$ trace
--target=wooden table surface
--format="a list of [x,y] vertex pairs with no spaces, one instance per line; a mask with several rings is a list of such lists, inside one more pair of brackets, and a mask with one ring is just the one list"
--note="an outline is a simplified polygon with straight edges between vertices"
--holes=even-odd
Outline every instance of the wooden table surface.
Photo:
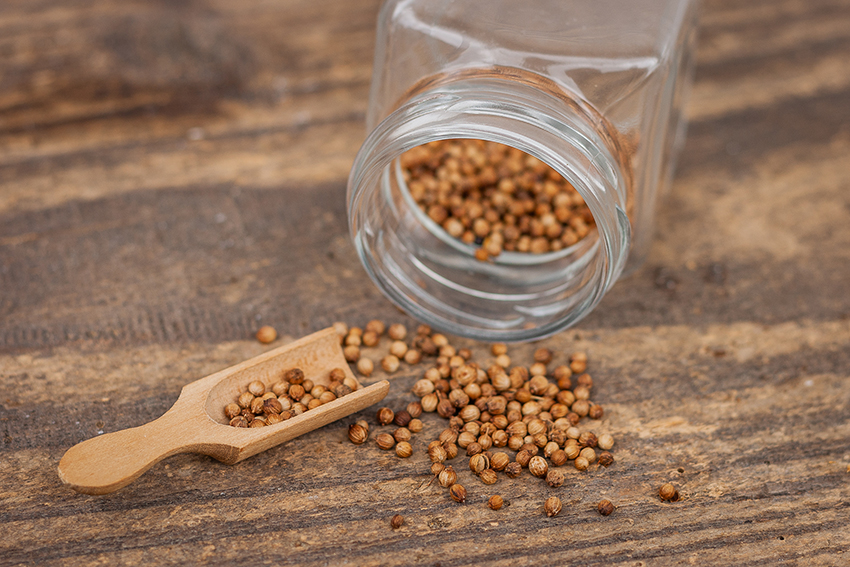
[[[544,343],[562,354],[585,349],[606,416],[592,427],[616,435],[614,467],[569,475],[557,491],[526,475],[488,487],[473,479],[460,458],[457,467],[471,497],[461,506],[429,480],[424,448],[444,424],[430,415],[409,460],[397,459],[374,446],[349,444],[346,419],[230,467],[198,454],[172,456],[122,491],[106,496],[79,495],[60,484],[55,467],[67,448],[92,436],[146,423],[170,408],[184,384],[268,349],[251,338],[259,324],[273,324],[282,335],[276,346],[339,320],[361,325],[374,317],[411,324],[370,284],[347,237],[344,192],[348,169],[362,140],[378,0],[318,1],[4,0],[0,10],[0,565],[234,564],[339,565],[850,565],[850,4],[845,0],[711,0],[705,1],[689,135],[671,194],[660,207],[656,236],[647,265],[616,285],[586,321]],[[394,374],[388,405],[405,405],[417,371]],[[663,504],[653,494],[667,480],[680,486],[683,502]],[[546,519],[541,504],[553,492],[565,502],[561,516]],[[497,491],[511,504],[495,513],[484,502]],[[601,497],[619,506],[609,518],[594,512]],[[532,345],[511,347],[514,360],[528,359]],[[486,361],[486,346],[457,340]],[[407,520],[394,532],[388,521],[397,512]]]

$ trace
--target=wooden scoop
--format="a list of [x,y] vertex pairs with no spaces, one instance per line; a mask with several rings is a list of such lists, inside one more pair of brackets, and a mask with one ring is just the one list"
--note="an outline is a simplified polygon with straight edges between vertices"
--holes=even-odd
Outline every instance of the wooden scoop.
[[224,411],[225,405],[235,401],[251,381],[260,380],[268,387],[280,380],[287,369],[300,368],[315,385],[328,385],[330,370],[340,367],[348,377],[354,378],[343,356],[338,336],[333,328],[328,328],[186,385],[174,405],[160,418],[141,426],[99,436],[75,445],[65,453],[59,464],[58,470],[61,480],[77,491],[89,494],[105,494],[126,486],[159,461],[176,453],[193,452],[209,455],[227,464],[234,464],[253,455],[363,409],[383,399],[388,391],[390,383],[385,380],[363,388],[278,424],[257,428],[237,428],[229,426]]

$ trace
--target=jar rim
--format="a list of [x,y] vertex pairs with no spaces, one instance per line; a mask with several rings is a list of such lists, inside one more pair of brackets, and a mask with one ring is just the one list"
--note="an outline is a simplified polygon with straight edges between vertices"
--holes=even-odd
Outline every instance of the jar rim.
[[[592,309],[621,273],[629,249],[630,228],[626,211],[626,181],[621,168],[598,133],[598,126],[579,113],[572,112],[546,93],[504,78],[467,76],[455,81],[443,82],[429,90],[421,91],[396,109],[376,127],[364,143],[351,170],[348,188],[350,230],[359,256],[370,277],[395,304],[431,325],[455,334],[487,340],[516,341],[544,338],[578,321]],[[473,138],[509,145],[545,162],[572,183],[585,200],[597,223],[597,243],[577,257],[573,251],[547,258],[529,259],[524,265],[551,266],[552,275],[540,269],[542,285],[528,285],[537,290],[538,300],[529,301],[529,295],[521,293],[522,284],[506,278],[508,293],[491,293],[452,281],[451,273],[467,281],[462,272],[453,272],[413,244],[403,251],[391,249],[387,242],[376,246],[376,239],[394,237],[398,243],[409,235],[391,233],[386,219],[369,217],[364,207],[389,205],[387,178],[400,155],[411,148],[434,140]],[[499,319],[499,306],[512,311],[513,317]],[[405,259],[401,255],[420,253],[424,258]],[[437,270],[424,265],[426,261],[437,262]],[[502,272],[515,279],[523,274],[506,271]],[[579,259],[584,257],[586,266],[580,271]],[[448,297],[453,292],[465,297]],[[401,214],[388,208],[387,213]],[[516,271],[524,266],[510,266]]]

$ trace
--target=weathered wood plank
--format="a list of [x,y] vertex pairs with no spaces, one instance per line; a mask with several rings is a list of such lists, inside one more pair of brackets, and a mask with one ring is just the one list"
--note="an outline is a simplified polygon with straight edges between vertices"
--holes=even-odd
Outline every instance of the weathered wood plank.
[[[54,469],[65,449],[87,437],[148,422],[170,407],[184,384],[267,349],[249,338],[259,323],[273,323],[287,341],[341,319],[360,324],[373,317],[405,320],[369,283],[347,238],[343,185],[362,137],[378,1],[314,2],[308,0],[155,2],[12,0],[0,4],[0,527],[0,565],[68,565],[157,563],[331,565],[523,565],[527,564],[650,565],[847,565],[850,560],[850,388],[850,162],[850,74],[847,64],[850,6],[846,0],[706,0],[691,114],[692,124],[672,194],[660,209],[656,239],[647,266],[617,285],[582,326],[544,342],[559,354],[586,349],[605,418],[592,427],[616,435],[615,466],[580,474],[567,468],[569,482],[556,491],[526,475],[486,488],[457,460],[460,477],[471,493],[469,504],[458,506],[429,481],[423,451],[444,423],[430,415],[408,461],[346,440],[346,419],[230,467],[203,456],[179,455],[159,464],[126,489],[104,498],[75,494],[62,487]],[[401,407],[418,373],[406,368],[394,377],[388,405]],[[653,495],[664,480],[678,483],[686,500],[663,505]],[[566,505],[560,517],[547,520],[540,510],[545,497],[557,491]],[[485,508],[486,497],[498,490],[510,504],[498,513]],[[592,509],[603,496],[618,504],[615,514],[604,519]],[[528,360],[532,344],[511,349],[514,360]],[[392,532],[389,517],[404,514],[407,525]],[[485,345],[470,344],[479,360],[489,361]]]

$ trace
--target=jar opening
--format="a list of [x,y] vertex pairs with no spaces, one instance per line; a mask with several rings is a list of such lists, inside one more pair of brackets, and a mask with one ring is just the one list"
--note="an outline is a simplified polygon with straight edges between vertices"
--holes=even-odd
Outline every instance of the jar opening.
[[[349,215],[354,243],[371,278],[394,302],[420,320],[452,333],[487,340],[530,340],[549,335],[579,320],[595,305],[620,272],[628,249],[629,227],[622,198],[625,192],[615,163],[599,140],[592,139],[593,126],[571,116],[557,116],[546,97],[536,98],[521,85],[497,85],[466,80],[463,85],[449,85],[416,97],[385,119],[367,140],[356,160],[349,183]],[[568,228],[566,239],[553,227],[545,240],[504,239],[484,257],[480,252],[495,235],[482,230],[470,240],[469,231],[423,205],[435,196],[423,194],[408,166],[408,151],[429,144],[436,147],[448,140],[467,140],[466,144],[488,143],[507,146],[555,173],[576,191],[576,204],[585,208]],[[490,217],[489,224],[505,223],[505,215]],[[575,238],[575,226],[581,227],[581,238]],[[535,254],[530,251],[530,242],[536,242]],[[461,195],[452,195],[455,205]],[[554,215],[543,206],[543,214]]]

